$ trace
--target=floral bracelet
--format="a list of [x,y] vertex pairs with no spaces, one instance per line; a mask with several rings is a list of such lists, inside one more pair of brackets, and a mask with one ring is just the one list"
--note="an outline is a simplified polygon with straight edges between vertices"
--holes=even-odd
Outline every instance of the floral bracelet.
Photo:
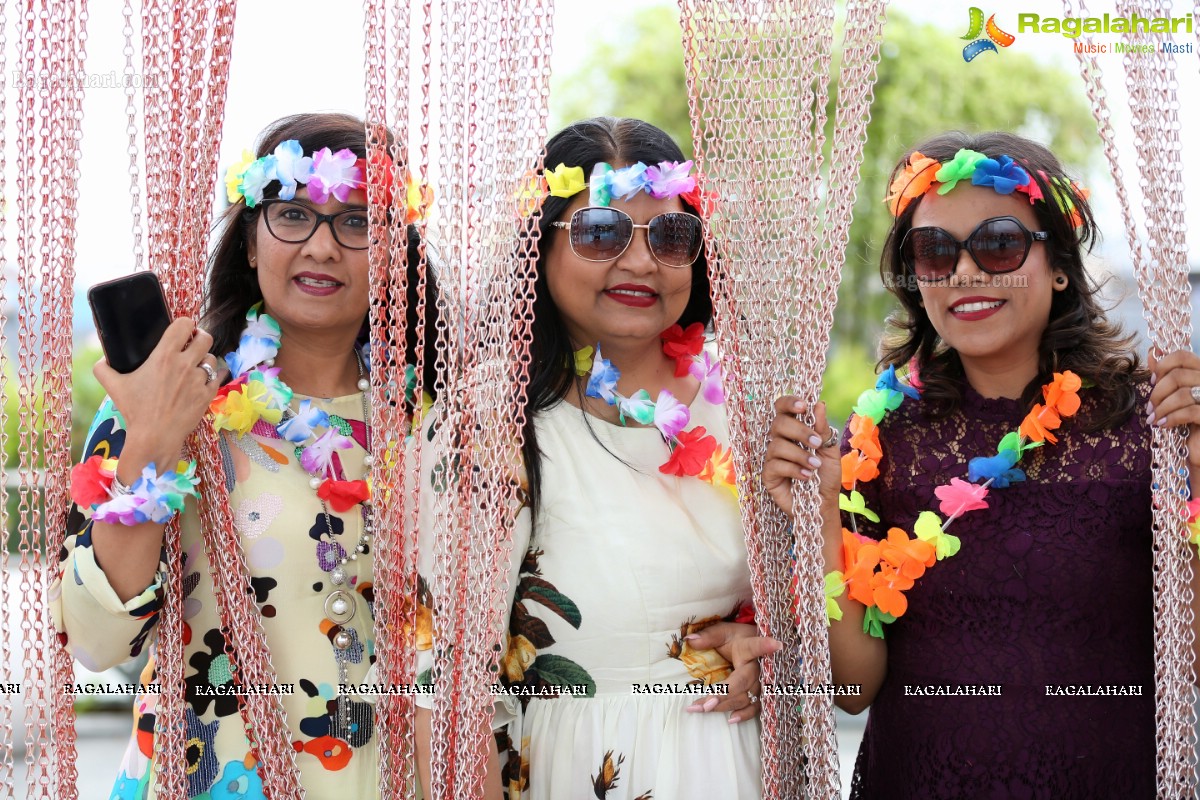
[[198,496],[195,487],[199,480],[195,475],[196,461],[180,461],[175,470],[158,475],[153,461],[144,467],[141,475],[131,487],[126,487],[116,479],[118,459],[95,455],[73,468],[71,475],[71,497],[83,513],[94,521],[116,524],[136,525],[148,522],[164,524],[183,510],[186,498]]

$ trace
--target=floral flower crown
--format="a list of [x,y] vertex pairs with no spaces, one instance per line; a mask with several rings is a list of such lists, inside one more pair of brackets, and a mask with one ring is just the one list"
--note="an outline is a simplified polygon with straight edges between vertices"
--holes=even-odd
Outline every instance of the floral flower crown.
[[[944,195],[954,188],[960,180],[970,179],[972,185],[992,187],[997,193],[1006,195],[1016,191],[1026,194],[1031,204],[1045,199],[1040,186],[1027,170],[1009,156],[1002,155],[994,159],[974,150],[960,149],[951,161],[943,163],[914,150],[901,172],[892,181],[886,201],[893,216],[900,217],[912,200],[936,188],[939,195]],[[1052,177],[1039,170],[1039,174],[1051,188],[1054,200],[1059,210],[1070,217],[1074,227],[1082,226],[1082,218],[1076,206],[1076,200],[1086,199],[1090,194],[1089,190],[1072,181],[1062,178]]]
[[602,161],[594,166],[589,180],[585,183],[583,169],[578,166],[569,167],[561,162],[555,169],[544,171],[540,197],[551,196],[569,198],[586,189],[590,189],[589,206],[608,207],[614,197],[624,200],[632,198],[641,190],[656,199],[665,199],[677,196],[699,211],[706,219],[716,205],[716,193],[700,191],[696,177],[690,174],[694,163],[690,160],[681,162],[663,161],[654,166],[648,166],[642,162],[618,169]]
[[[256,159],[251,151],[243,150],[241,159],[227,169],[225,180],[228,201],[232,204],[243,200],[248,208],[253,208],[264,199],[265,190],[273,180],[280,184],[278,198],[290,201],[294,198],[299,184],[305,184],[313,203],[325,203],[331,196],[345,203],[351,190],[367,188],[367,160],[344,148],[334,153],[327,146],[306,157],[298,140],[290,139],[280,143],[271,154]],[[409,177],[405,187],[405,223],[410,224],[422,218],[422,211],[431,205],[433,197],[430,188]],[[392,176],[392,161],[383,155],[377,162],[379,174],[386,176],[383,185],[386,204],[391,205],[394,180]]]

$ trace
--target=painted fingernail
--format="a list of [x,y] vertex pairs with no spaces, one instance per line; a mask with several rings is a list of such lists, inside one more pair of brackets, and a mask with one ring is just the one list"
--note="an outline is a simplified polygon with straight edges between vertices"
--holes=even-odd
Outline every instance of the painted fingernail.
[[1151,412],[1147,417],[1147,425],[1155,425],[1155,415]]
[[814,436],[810,436],[809,441],[810,445],[814,447],[821,445],[822,441],[820,437],[816,435],[812,435]]
[[1154,424],[1159,427],[1165,426],[1168,420],[1164,417],[1165,418],[1158,419]]
[[736,714],[730,716],[728,720],[728,724],[732,725],[736,724],[741,721],[741,718]]
[[1148,414],[1153,414],[1154,408],[1153,403],[1148,401],[1146,405],[1145,409]]
[[808,459],[808,464],[814,468],[819,468],[822,462],[821,462],[820,458],[814,456]]
[[805,469],[801,469],[800,472],[801,476],[805,479],[810,479],[813,475],[812,471]]
[[700,634],[693,633],[683,637],[685,641],[692,641],[700,639]]
[[686,707],[685,711],[689,713],[696,713],[702,710],[699,706],[693,704],[693,705]]
[[804,403],[800,401],[793,402],[793,409],[798,412],[804,411],[806,407]]
[[1150,385],[1153,386],[1156,384],[1157,379],[1157,375],[1154,373],[1152,373],[1150,379]]
[[703,708],[705,712],[711,711],[719,704],[720,700],[717,698],[713,698],[708,700],[703,704]]

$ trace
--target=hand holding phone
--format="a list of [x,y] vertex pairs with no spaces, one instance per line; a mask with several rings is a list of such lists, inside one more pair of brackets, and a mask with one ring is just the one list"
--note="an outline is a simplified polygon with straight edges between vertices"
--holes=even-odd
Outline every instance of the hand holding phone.
[[156,275],[151,272],[140,272],[95,285],[88,290],[88,298],[96,328],[108,363],[116,372],[126,374],[134,371],[148,359],[172,321],[161,285]]
[[208,352],[214,339],[185,316],[172,322],[161,286],[154,273],[142,272],[93,286],[87,293],[105,355],[92,371],[126,421],[126,440],[122,460],[137,462],[137,469],[151,460],[158,465],[176,462],[184,441],[201,419],[229,372]]

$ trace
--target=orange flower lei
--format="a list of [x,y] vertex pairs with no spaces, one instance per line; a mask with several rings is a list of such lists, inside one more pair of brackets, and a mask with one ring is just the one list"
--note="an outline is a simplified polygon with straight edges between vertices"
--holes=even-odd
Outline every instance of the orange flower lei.
[[[917,390],[896,380],[894,367],[888,367],[874,388],[860,395],[850,427],[850,451],[842,459],[842,484],[845,491],[839,498],[839,510],[849,512],[852,530],[842,528],[844,571],[831,571],[825,578],[827,621],[842,618],[842,612],[835,599],[844,593],[867,607],[863,631],[883,639],[883,627],[905,614],[908,604],[904,592],[911,589],[929,566],[960,551],[960,540],[945,529],[964,512],[988,508],[988,488],[1003,488],[1025,479],[1025,473],[1015,466],[1025,451],[1057,440],[1052,432],[1060,427],[1063,419],[1074,416],[1080,407],[1079,389],[1084,386],[1080,377],[1069,371],[1054,374],[1054,380],[1042,387],[1044,404],[1036,402],[1017,430],[1006,434],[998,445],[996,455],[971,459],[968,465],[968,482],[957,478],[935,489],[943,519],[933,511],[921,511],[914,526],[914,538],[899,527],[888,528],[886,540],[876,541],[857,533],[857,515],[879,523],[880,517],[866,506],[865,499],[856,487],[877,477],[882,456],[877,423],[902,404],[905,397],[920,399]],[[1194,513],[1200,516],[1200,501]]]

